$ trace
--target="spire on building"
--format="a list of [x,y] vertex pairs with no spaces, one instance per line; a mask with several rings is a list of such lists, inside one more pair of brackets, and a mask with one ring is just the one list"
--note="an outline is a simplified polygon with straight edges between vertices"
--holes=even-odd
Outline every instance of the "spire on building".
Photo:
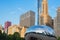
[[43,14],[48,14],[48,5],[47,0],[43,0],[42,3],[42,10]]
[[44,0],[42,1],[46,1],[48,0]]

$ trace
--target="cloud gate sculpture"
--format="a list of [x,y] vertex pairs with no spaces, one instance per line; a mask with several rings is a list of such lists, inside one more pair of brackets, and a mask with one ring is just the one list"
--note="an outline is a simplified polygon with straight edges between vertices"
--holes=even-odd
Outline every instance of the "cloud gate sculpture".
[[28,28],[25,34],[25,40],[56,40],[55,33],[53,29],[48,26],[47,26],[41,25],[43,26],[32,26]]

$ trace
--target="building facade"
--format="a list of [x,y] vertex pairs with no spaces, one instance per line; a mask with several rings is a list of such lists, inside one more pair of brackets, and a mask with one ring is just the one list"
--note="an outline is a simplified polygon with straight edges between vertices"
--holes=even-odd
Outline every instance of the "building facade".
[[42,0],[42,9],[39,21],[40,26],[41,25],[46,25],[51,27],[52,29],[53,27],[52,22],[52,18],[49,16],[48,11],[48,5],[47,0]]
[[57,15],[54,20],[54,29],[56,33],[56,36],[60,36],[60,7],[58,7],[57,14]]
[[17,25],[13,25],[9,27],[8,28],[8,35],[11,34],[11,35],[15,33],[16,32],[18,32],[20,35],[20,27]]
[[25,14],[21,15],[20,20],[21,31],[20,35],[22,35],[20,36],[24,38],[24,34],[25,34],[27,28],[31,26],[35,25],[35,12],[34,12],[30,10],[31,11],[26,12]]
[[7,32],[8,34],[8,27],[11,26],[11,22],[10,21],[6,21],[5,24],[4,30],[6,34]]
[[0,25],[0,30],[2,30],[2,25]]
[[0,25],[0,29],[3,34],[4,30],[2,26],[3,25]]
[[25,33],[27,29],[26,27],[22,27],[20,34],[20,35],[23,39],[25,37]]
[[27,27],[35,25],[35,12],[34,12],[30,10],[31,11],[26,12],[25,14],[21,15],[20,20],[20,26],[24,26]]

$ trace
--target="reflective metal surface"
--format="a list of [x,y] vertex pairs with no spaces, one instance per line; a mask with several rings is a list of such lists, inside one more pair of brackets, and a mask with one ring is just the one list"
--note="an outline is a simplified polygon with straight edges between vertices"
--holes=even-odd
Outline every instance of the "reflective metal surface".
[[32,26],[28,28],[25,34],[33,32],[38,33],[40,33],[46,35],[50,35],[55,36],[55,33],[53,29],[48,26],[43,26],[45,25],[39,26],[40,25],[36,26]]

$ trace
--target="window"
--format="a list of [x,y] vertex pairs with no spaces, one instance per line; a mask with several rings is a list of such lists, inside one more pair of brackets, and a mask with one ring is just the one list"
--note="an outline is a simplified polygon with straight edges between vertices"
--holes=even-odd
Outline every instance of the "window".
[[44,22],[44,18],[42,16],[40,20],[42,21],[40,21],[43,26]]

